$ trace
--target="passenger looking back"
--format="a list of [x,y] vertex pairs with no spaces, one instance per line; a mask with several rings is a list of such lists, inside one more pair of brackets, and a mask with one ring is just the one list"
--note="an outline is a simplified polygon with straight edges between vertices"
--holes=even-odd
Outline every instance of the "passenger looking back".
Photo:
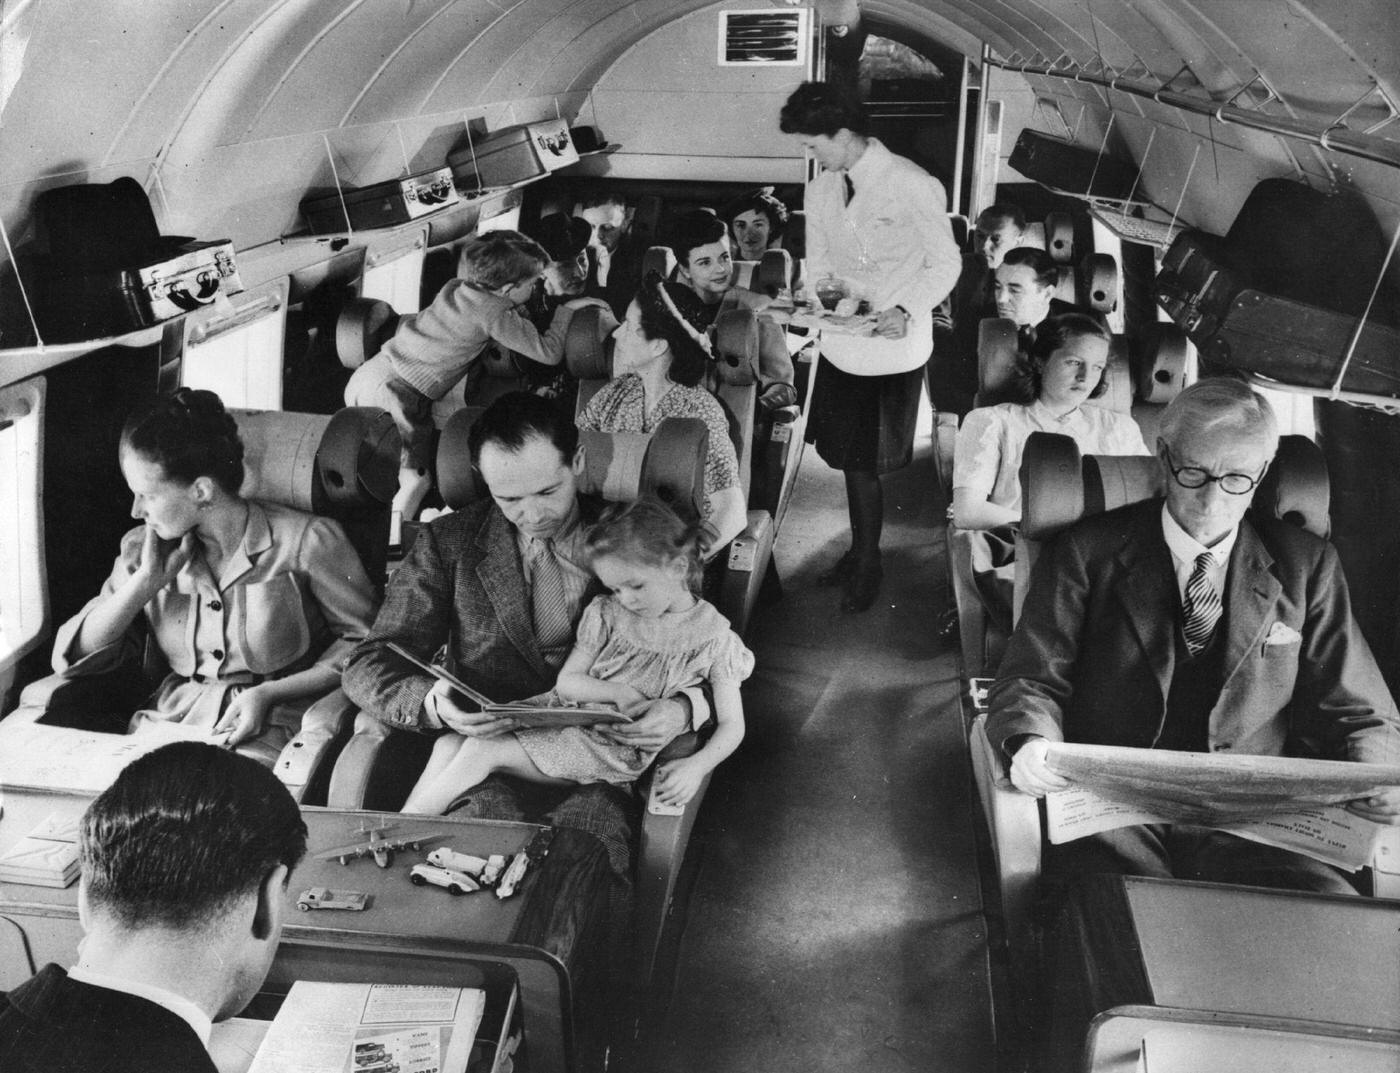
[[961,417],[973,408],[978,386],[978,336],[980,320],[996,316],[995,274],[1007,252],[1020,246],[1025,228],[1025,215],[1018,206],[999,202],[982,211],[974,222],[973,251],[962,255],[962,270],[954,289],[945,300],[935,326],[947,329],[936,335],[933,355],[927,368],[930,395],[935,411],[955,413]]
[[768,249],[781,248],[783,235],[788,219],[788,211],[783,202],[776,198],[772,186],[756,189],[738,197],[725,206],[719,214],[723,223],[729,228],[736,260],[758,262]]
[[[1165,409],[1157,447],[1167,495],[1083,520],[1063,533],[1036,566],[1027,600],[990,693],[989,740],[1011,760],[1010,777],[1016,788],[1038,797],[1069,784],[1046,765],[1047,742],[1059,741],[1188,751],[1297,756],[1393,764],[1400,760],[1400,717],[1354,617],[1338,557],[1327,542],[1291,524],[1246,513],[1278,446],[1277,424],[1268,403],[1241,381],[1214,377],[1189,386]],[[1046,847],[1046,877],[1054,885],[1090,871],[1181,878],[1354,894],[1343,874],[1316,860],[1202,827],[1175,824],[1131,826]],[[1352,811],[1380,823],[1400,825],[1399,788],[1348,805]]]
[[594,230],[588,253],[589,262],[584,296],[603,299],[620,321],[641,283],[645,248],[632,226],[635,211],[615,188],[595,187],[585,191],[574,210],[574,215],[587,221]]
[[[665,806],[681,808],[697,793],[706,775],[736,749],[745,732],[739,686],[752,671],[753,658],[722,615],[699,595],[702,572],[703,537],[700,525],[684,520],[656,498],[611,506],[586,534],[583,550],[592,571],[607,591],[585,608],[573,648],[561,669],[554,689],[538,701],[544,704],[608,704],[629,716],[642,714],[652,703],[684,689],[710,683],[717,724],[714,734],[697,753],[665,762],[656,775],[655,792]],[[632,783],[646,771],[659,751],[616,742],[592,727],[525,728],[490,738],[445,734],[435,742],[432,759],[405,804],[404,811],[442,814],[464,792],[498,771],[541,784]]]
[[143,709],[132,715],[131,730],[148,720],[177,722],[229,735],[227,743],[270,766],[299,727],[304,708],[339,685],[343,660],[368,631],[375,609],[371,586],[354,549],[337,523],[289,508],[242,498],[243,448],[233,419],[213,392],[183,388],[129,418],[121,435],[120,466],[133,495],[132,517],[144,523],[126,534],[111,574],[99,594],[56,632],[53,669],[68,677],[106,672],[123,663],[140,665],[150,641],[171,668]]
[[651,431],[665,417],[699,418],[705,422],[709,433],[705,473],[705,519],[713,533],[707,544],[714,554],[742,531],[748,519],[739,479],[737,457],[724,411],[714,396],[700,385],[712,356],[712,343],[707,332],[704,306],[694,292],[679,283],[663,281],[658,273],[648,274],[615,334],[613,361],[614,378],[592,397],[578,421],[579,430],[643,433]]
[[1084,454],[1149,455],[1133,417],[1091,404],[1105,391],[1110,336],[1097,319],[1071,312],[1045,321],[1040,327],[1014,391],[1020,400],[976,409],[967,414],[959,428],[954,458],[952,522],[961,529],[983,531],[971,540],[973,577],[989,617],[1005,632],[1010,631],[1014,569],[1015,526],[1021,516],[1020,463],[1029,434],[1039,430],[1071,436]]
[[[676,222],[672,245],[678,264],[677,275],[703,303],[703,326],[709,328],[722,312],[732,309],[762,310],[772,303],[769,297],[733,284],[733,264],[724,223],[711,212],[700,210],[682,216]],[[793,363],[781,328],[770,320],[760,331],[759,370],[759,403],[766,410],[792,405],[797,401]]]
[[460,277],[448,282],[426,310],[404,319],[382,351],[355,371],[347,384],[344,395],[347,406],[377,406],[391,414],[402,436],[400,489],[394,505],[401,517],[412,518],[429,488],[428,474],[432,461],[432,405],[458,383],[491,341],[542,365],[555,366],[563,360],[564,342],[571,310],[556,309],[547,332],[539,333],[521,311],[552,258],[538,243],[517,231],[501,230],[484,234],[463,247],[459,262]]

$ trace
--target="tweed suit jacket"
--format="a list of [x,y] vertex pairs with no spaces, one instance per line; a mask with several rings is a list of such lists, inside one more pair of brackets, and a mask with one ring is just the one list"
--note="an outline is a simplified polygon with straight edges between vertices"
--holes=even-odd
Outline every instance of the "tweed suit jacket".
[[[527,594],[514,528],[489,498],[426,525],[388,585],[381,610],[369,635],[350,655],[341,682],[346,694],[374,717],[403,729],[422,730],[423,700],[436,681],[387,650],[387,642],[394,642],[428,660],[446,643],[449,666],[464,682],[497,701],[521,699],[552,688],[558,673],[547,665],[534,635],[530,600]],[[579,504],[586,520],[597,515],[597,502],[582,496]],[[597,593],[590,589],[582,604]]]
[[[1161,526],[1162,499],[1154,499],[1086,519],[1065,532],[1037,563],[1026,603],[990,694],[989,739],[999,749],[1017,735],[1036,734],[1051,740],[1151,748],[1161,739],[1180,632],[1179,593]],[[1208,749],[1260,755],[1286,755],[1384,763],[1400,761],[1400,726],[1395,705],[1352,614],[1340,562],[1330,544],[1288,523],[1249,516],[1240,525],[1223,592],[1224,683],[1208,720]]]
[[216,1066],[193,1029],[178,1015],[147,999],[69,979],[61,967],[50,964],[28,981],[0,998],[0,1068],[7,1073],[198,1073],[216,1073]]

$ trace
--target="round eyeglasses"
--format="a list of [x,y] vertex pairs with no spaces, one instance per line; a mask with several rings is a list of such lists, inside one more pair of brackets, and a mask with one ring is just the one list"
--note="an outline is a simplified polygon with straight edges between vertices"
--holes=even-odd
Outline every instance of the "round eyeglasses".
[[1170,450],[1164,446],[1168,468],[1176,482],[1181,486],[1188,489],[1198,489],[1210,483],[1218,483],[1223,491],[1232,495],[1245,495],[1252,491],[1265,474],[1262,470],[1257,478],[1241,473],[1228,473],[1218,476],[1198,467],[1178,467],[1172,458]]

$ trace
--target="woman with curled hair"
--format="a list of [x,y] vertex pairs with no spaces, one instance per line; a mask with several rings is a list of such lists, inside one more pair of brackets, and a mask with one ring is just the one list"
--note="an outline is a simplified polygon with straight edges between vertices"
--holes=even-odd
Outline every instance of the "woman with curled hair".
[[147,720],[179,722],[229,736],[226,743],[270,765],[298,727],[306,705],[338,686],[343,660],[368,631],[375,609],[371,586],[354,549],[337,523],[275,504],[246,499],[239,492],[244,477],[243,448],[235,422],[214,392],[183,388],[128,418],[120,440],[120,466],[133,495],[132,517],[144,523],[126,534],[112,572],[99,594],[57,631],[53,661],[55,670],[69,677],[106,672],[127,661],[142,661],[148,642],[157,647],[171,671],[131,722],[132,731]]
[[779,247],[788,219],[788,211],[784,203],[775,197],[771,185],[749,192],[730,202],[722,211],[721,218],[729,227],[737,252],[737,259],[747,261],[759,261],[767,249]]
[[705,519],[715,534],[708,547],[717,552],[745,527],[746,510],[739,482],[738,462],[725,413],[713,395],[700,385],[711,357],[711,343],[704,327],[706,319],[703,304],[692,290],[680,283],[667,283],[655,272],[648,275],[614,335],[613,379],[591,399],[577,423],[581,431],[648,433],[665,417],[701,418],[709,430],[705,477]]
[[[1019,469],[1027,438],[1036,430],[1071,436],[1084,454],[1150,455],[1132,416],[1085,403],[1105,393],[1110,340],[1109,332],[1095,317],[1071,312],[1046,320],[1039,329],[1013,391],[1020,400],[970,410],[958,432],[954,463],[952,521],[958,528],[987,531],[987,540],[974,546],[974,566],[989,612],[1009,628],[1011,603],[1008,591],[992,597],[989,590],[1009,585],[1015,525],[1021,517]],[[981,580],[1003,570],[996,585]]]

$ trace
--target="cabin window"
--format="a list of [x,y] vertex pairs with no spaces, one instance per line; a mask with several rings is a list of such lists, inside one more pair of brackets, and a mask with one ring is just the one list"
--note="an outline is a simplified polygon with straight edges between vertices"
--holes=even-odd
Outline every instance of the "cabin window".
[[425,231],[417,234],[409,241],[379,249],[371,249],[367,252],[361,287],[361,297],[387,302],[399,314],[415,313],[421,308],[420,295],[427,236]]
[[38,378],[0,389],[0,672],[10,667],[39,642],[46,628],[48,613],[40,484],[45,380]]
[[280,280],[233,297],[227,306],[212,307],[193,315],[187,320],[181,385],[214,391],[230,409],[277,410],[282,409],[282,346],[286,317],[287,282]]

